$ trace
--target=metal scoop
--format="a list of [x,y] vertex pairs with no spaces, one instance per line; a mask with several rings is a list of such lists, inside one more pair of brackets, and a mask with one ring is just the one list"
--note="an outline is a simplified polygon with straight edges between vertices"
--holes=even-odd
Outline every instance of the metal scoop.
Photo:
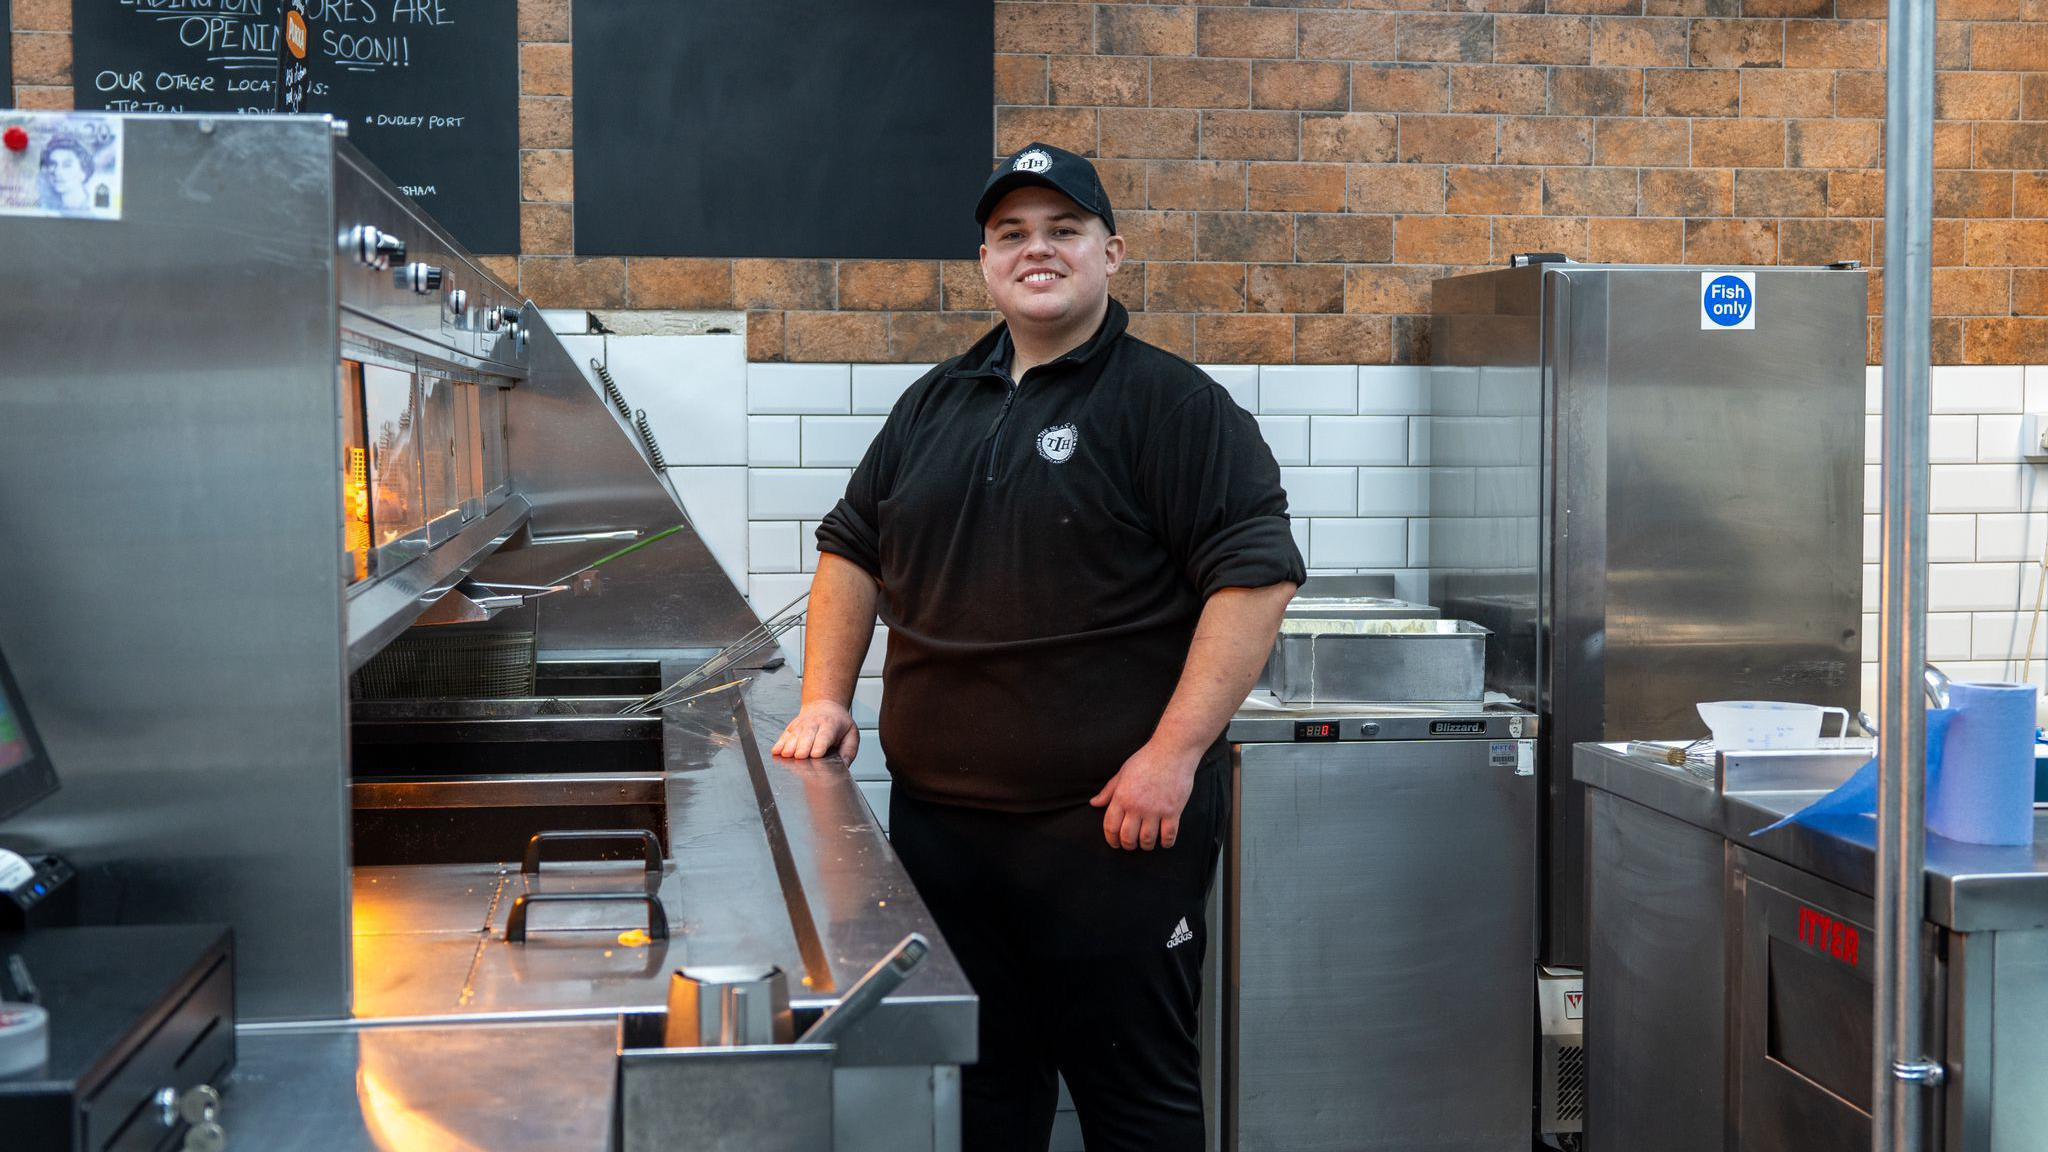
[[919,933],[912,932],[903,939],[852,986],[838,1004],[827,1010],[799,1039],[799,1044],[821,1044],[834,1042],[907,978],[929,953],[929,941]]

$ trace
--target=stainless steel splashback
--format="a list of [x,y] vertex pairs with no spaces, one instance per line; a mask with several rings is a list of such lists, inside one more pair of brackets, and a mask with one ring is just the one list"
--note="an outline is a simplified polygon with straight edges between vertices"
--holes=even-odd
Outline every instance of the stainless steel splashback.
[[1430,598],[1449,615],[1493,629],[1488,683],[1545,713],[1545,962],[1572,965],[1583,961],[1583,792],[1569,777],[1570,746],[1581,741],[1704,736],[1693,705],[1702,699],[1763,698],[1855,707],[1859,686],[1866,273],[1815,268],[1754,268],[1758,319],[1750,332],[1701,329],[1702,268],[1546,264],[1437,280],[1434,305],[1431,443]]
[[[8,365],[0,416],[0,635],[64,783],[61,792],[0,827],[0,844],[63,853],[79,866],[88,922],[226,922],[236,929],[243,1019],[338,1017],[349,1011],[348,674],[468,574],[561,576],[625,544],[686,522],[679,502],[537,316],[410,204],[321,118],[123,116],[126,196],[121,220],[0,219],[0,354]],[[753,617],[687,528],[539,605],[542,648],[619,649],[711,647],[737,636]],[[421,443],[421,491],[443,496],[365,579],[346,558],[343,375],[351,363],[380,364],[408,379],[395,424]],[[356,226],[369,224],[406,250],[391,268],[365,265]],[[474,390],[477,408],[433,409],[436,388]],[[605,542],[544,545],[536,537],[629,533]],[[476,464],[475,483],[460,485],[446,453]]]
[[[508,438],[513,450],[514,486],[534,507],[526,534],[481,563],[478,577],[511,583],[549,584],[635,542],[629,539],[565,539],[625,530],[647,537],[688,521],[666,475],[650,467],[624,418],[593,388],[562,344],[529,307],[530,373],[509,411]],[[535,629],[543,656],[567,657],[597,652],[658,655],[685,650],[717,649],[756,625],[756,618],[694,529],[686,529],[571,580],[569,591],[536,599],[529,610],[506,613],[495,625]]]

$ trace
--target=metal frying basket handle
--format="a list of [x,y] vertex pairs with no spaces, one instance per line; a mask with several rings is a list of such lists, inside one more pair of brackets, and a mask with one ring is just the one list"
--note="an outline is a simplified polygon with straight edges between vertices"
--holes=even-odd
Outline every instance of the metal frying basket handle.
[[661,870],[662,853],[659,841],[653,832],[643,829],[625,830],[577,830],[543,831],[532,836],[528,841],[521,867],[522,874],[539,874],[543,847],[547,843],[635,842],[641,846],[646,872],[657,873]]
[[650,939],[665,940],[669,937],[668,921],[658,897],[649,894],[616,892],[598,893],[524,893],[515,900],[507,922],[507,942],[524,944],[528,936],[528,909],[535,903],[632,903],[644,905],[647,913],[647,932]]

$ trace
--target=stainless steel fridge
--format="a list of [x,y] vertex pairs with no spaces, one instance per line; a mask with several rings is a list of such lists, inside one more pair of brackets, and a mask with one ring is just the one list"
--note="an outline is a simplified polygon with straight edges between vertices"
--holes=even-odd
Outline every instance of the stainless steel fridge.
[[1345,704],[1286,703],[1256,692],[1228,725],[1233,748],[1231,821],[1209,916],[1213,943],[1205,970],[1204,1034],[1212,1148],[1225,1152],[1528,1152],[1534,1048],[1532,988],[1537,722],[1523,710],[1477,702]]
[[1693,704],[1708,699],[1773,699],[1855,708],[1860,693],[1864,418],[1868,274],[1853,267],[1720,268],[1531,263],[1435,281],[1427,451],[1432,493],[1427,542],[1430,599],[1445,615],[1492,629],[1486,684],[1539,713],[1540,960],[1547,965],[1581,967],[1585,956],[1585,802],[1571,775],[1571,746],[1582,741],[1705,736]]

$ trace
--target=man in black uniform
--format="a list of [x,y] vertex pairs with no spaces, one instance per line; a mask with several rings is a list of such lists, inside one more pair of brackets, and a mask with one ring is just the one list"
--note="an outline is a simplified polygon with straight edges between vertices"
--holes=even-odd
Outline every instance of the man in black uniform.
[[975,213],[985,232],[979,263],[1004,324],[906,390],[818,533],[821,556],[810,599],[803,706],[774,748],[786,756],[854,755],[859,737],[848,707],[878,608],[890,630],[880,731],[892,775],[892,843],[980,997],[980,1061],[963,1074],[965,1147],[972,1152],[1047,1148],[1060,1072],[1070,1084],[1090,1152],[1198,1150],[1205,1137],[1196,1039],[1206,902],[1228,818],[1227,721],[1255,682],[1304,567],[1292,539],[1277,466],[1253,419],[1196,366],[1126,334],[1127,314],[1106,289],[1125,251],[1106,193],[1088,160],[1038,143],[1005,160],[988,179]]

